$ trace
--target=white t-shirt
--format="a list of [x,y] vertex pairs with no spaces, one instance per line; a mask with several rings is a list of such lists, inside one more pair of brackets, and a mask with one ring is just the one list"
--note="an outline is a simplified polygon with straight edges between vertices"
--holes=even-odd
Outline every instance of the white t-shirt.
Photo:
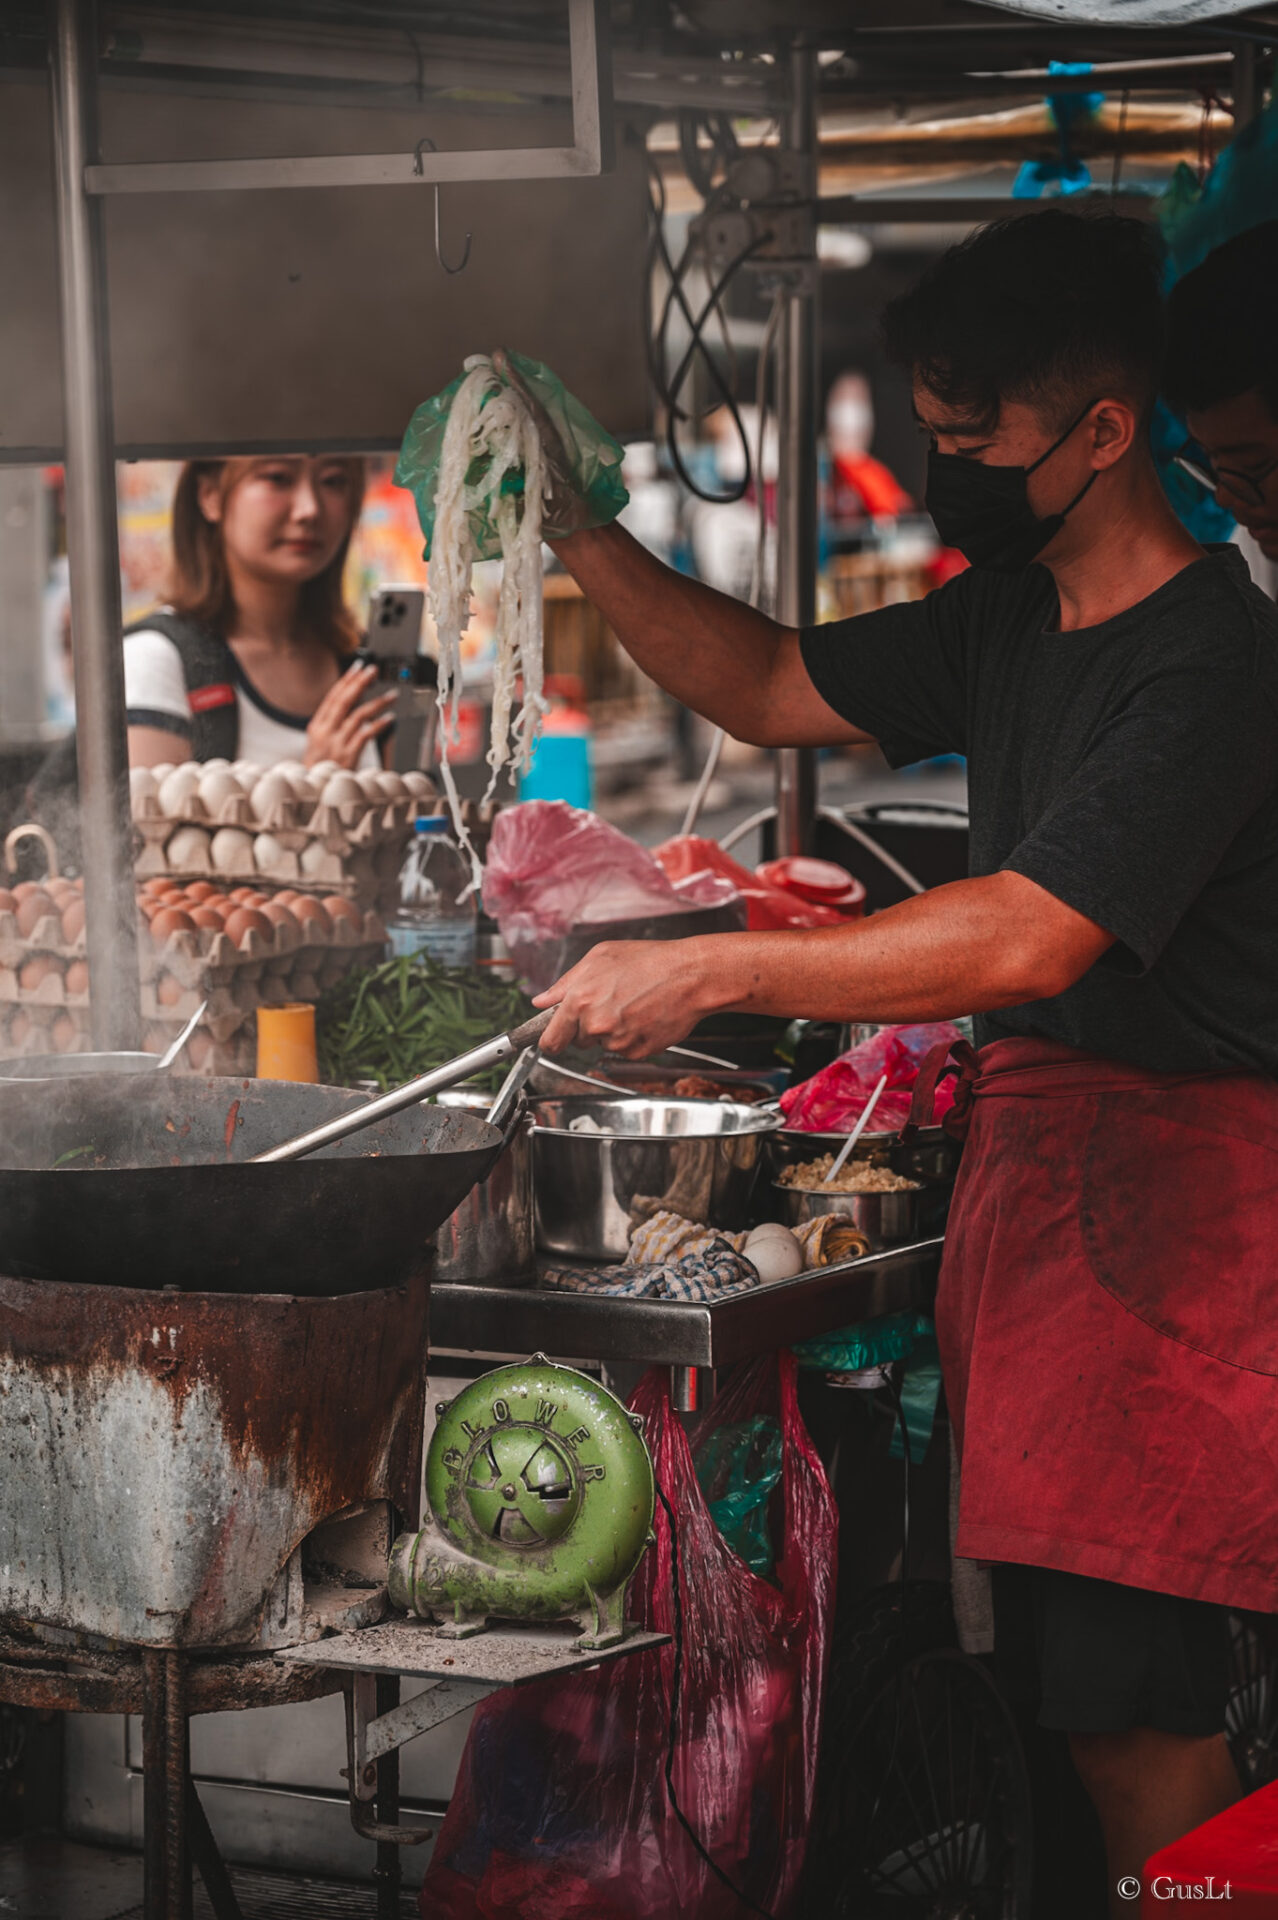
[[[143,629],[126,636],[123,643],[126,713],[128,725],[160,728],[190,738],[191,716],[181,656],[175,643],[159,630]],[[308,717],[290,714],[267,701],[248,679],[233,653],[231,671],[236,690],[238,718],[238,757],[265,767],[305,757]],[[368,742],[360,755],[359,768],[379,768],[382,762],[377,742]]]

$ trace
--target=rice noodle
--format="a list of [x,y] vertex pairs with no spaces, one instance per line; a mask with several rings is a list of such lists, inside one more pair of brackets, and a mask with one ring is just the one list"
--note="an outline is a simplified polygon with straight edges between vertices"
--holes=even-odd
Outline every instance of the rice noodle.
[[[495,631],[496,651],[488,764],[491,772],[485,799],[491,799],[506,766],[528,767],[547,706],[543,694],[542,518],[545,477],[541,438],[524,396],[500,380],[487,356],[473,356],[465,362],[466,374],[451,404],[438,471],[428,581],[428,603],[438,634],[439,762],[454,826],[471,861],[476,887],[482,877],[478,860],[462,821],[460,800],[449,762],[449,735],[456,725],[462,681],[461,636],[469,622],[472,570],[477,555],[469,516],[477,509],[492,523],[500,541],[502,570]],[[523,492],[501,492],[506,475],[523,471]],[[523,677],[523,704],[512,722],[518,678]]]

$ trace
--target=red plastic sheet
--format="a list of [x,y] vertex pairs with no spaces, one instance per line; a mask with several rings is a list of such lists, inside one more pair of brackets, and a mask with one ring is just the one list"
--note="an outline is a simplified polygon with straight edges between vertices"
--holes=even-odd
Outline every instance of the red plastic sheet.
[[687,882],[699,874],[717,875],[730,882],[747,902],[749,930],[795,929],[847,925],[845,914],[815,902],[805,901],[786,889],[771,884],[724,852],[715,842],[696,836],[677,836],[655,849],[655,856],[668,877],[675,882]]
[[[851,1129],[883,1072],[888,1072],[888,1083],[875,1108],[871,1123],[872,1130],[885,1131],[903,1126],[909,1117],[913,1089],[923,1060],[934,1045],[960,1038],[959,1029],[949,1022],[890,1027],[842,1055],[808,1080],[782,1093],[781,1106],[787,1128],[815,1132],[846,1132]],[[934,1114],[937,1123],[953,1104],[953,1082],[947,1079],[937,1090]]]
[[[784,1515],[775,1585],[753,1574],[725,1543],[707,1509],[684,1430],[670,1409],[664,1368],[648,1373],[630,1404],[642,1416],[658,1479],[676,1517],[684,1650],[673,1772],[678,1802],[712,1858],[755,1904],[781,1917],[794,1910],[813,1802],[823,1682],[834,1593],[837,1518],[831,1491],[798,1412],[793,1355],[754,1362],[711,1409],[697,1435],[763,1412],[778,1414],[782,1437]],[[424,1920],[703,1920],[741,1920],[743,1905],[704,1862],[674,1815],[665,1785],[674,1653],[669,1646],[579,1675],[502,1695],[478,1709],[421,1897]],[[630,1612],[646,1627],[673,1632],[670,1534],[659,1503],[656,1538],[635,1579]]]

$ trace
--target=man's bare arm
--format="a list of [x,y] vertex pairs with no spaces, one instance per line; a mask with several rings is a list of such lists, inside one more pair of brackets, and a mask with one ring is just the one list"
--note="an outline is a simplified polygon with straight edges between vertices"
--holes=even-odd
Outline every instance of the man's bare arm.
[[803,665],[797,634],[740,602],[665,566],[616,524],[578,533],[554,543],[554,551],[642,670],[674,697],[739,740],[758,745],[829,745],[865,742],[872,737],[841,718],[820,695]]
[[608,943],[596,948],[535,1002],[560,1008],[540,1045],[551,1053],[581,1039],[637,1059],[684,1036],[704,1014],[729,1009],[823,1019],[921,1022],[1008,1007],[1052,997],[1078,981],[1114,942],[1113,935],[1020,874],[1002,872],[945,885],[844,928],[704,936],[684,941]]

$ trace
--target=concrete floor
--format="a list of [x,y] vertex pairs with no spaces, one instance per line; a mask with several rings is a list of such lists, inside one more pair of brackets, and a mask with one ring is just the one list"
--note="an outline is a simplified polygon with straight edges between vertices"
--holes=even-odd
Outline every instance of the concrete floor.
[[[80,1845],[52,1836],[0,1845],[0,1920],[142,1920],[142,1863],[139,1855]],[[375,1920],[377,1895],[373,1889],[234,1868],[231,1873],[244,1920]],[[213,1920],[213,1912],[197,1876],[195,1883],[194,1920]],[[401,1896],[401,1915],[407,1920],[418,1913],[416,1895],[406,1892]]]

